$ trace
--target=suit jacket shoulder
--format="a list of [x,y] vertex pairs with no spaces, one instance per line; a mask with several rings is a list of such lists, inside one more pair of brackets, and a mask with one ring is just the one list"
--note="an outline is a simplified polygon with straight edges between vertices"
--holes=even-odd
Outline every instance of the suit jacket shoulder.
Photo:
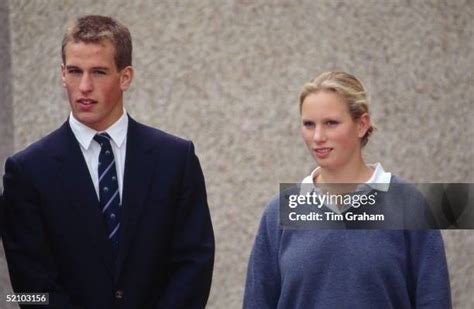
[[142,141],[146,143],[147,146],[155,147],[160,146],[172,147],[172,150],[183,149],[187,149],[190,145],[190,141],[177,136],[173,135],[162,130],[145,125],[134,120],[133,118],[129,117],[129,130],[128,137],[142,139]]
[[[69,125],[66,121],[62,126],[51,132],[47,135],[27,146],[27,147],[11,156],[14,159],[23,162],[32,159],[34,160],[38,158],[38,156],[43,156],[52,150],[56,149],[57,145],[68,136],[68,130],[70,131]],[[71,131],[71,135],[73,136]]]

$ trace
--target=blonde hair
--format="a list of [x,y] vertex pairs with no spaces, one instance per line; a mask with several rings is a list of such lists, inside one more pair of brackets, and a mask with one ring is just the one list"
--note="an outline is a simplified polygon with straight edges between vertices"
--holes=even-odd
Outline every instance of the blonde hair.
[[[354,76],[348,73],[340,71],[329,71],[323,73],[308,83],[304,85],[299,96],[299,108],[301,113],[303,102],[308,95],[322,91],[327,91],[336,93],[342,96],[346,100],[349,112],[353,120],[357,120],[365,113],[369,113],[369,103],[367,94],[361,82]],[[364,146],[367,144],[369,137],[375,129],[375,125],[371,124],[361,141],[361,145]]]
[[99,43],[104,40],[108,40],[111,41],[115,49],[114,61],[119,71],[126,67],[132,65],[132,44],[131,35],[127,27],[112,17],[95,15],[90,15],[77,18],[67,29],[64,35],[62,43],[61,50],[63,64],[65,64],[66,58],[65,51],[66,45],[70,42]]

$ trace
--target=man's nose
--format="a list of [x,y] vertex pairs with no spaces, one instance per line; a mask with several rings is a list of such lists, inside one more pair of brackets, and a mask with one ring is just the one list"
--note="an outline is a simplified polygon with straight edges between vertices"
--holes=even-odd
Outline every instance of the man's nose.
[[89,74],[85,73],[84,73],[82,77],[80,82],[79,89],[80,91],[85,93],[90,92],[93,90],[93,84]]

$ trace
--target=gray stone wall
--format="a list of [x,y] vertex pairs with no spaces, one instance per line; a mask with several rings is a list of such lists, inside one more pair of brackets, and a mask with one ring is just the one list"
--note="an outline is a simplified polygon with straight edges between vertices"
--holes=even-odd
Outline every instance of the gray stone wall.
[[[3,168],[5,159],[13,150],[13,113],[12,90],[11,86],[12,82],[11,73],[11,55],[9,17],[9,8],[7,2],[0,2],[0,54],[2,55],[0,58],[0,163]],[[2,192],[3,184],[2,180],[0,178],[0,193]]]
[[[134,42],[134,62],[136,77],[126,97],[126,109],[138,120],[194,141],[207,181],[208,195],[217,241],[216,263],[209,308],[241,308],[247,261],[263,206],[278,191],[279,182],[297,182],[313,169],[314,165],[300,138],[297,99],[301,86],[320,72],[330,69],[346,70],[362,78],[371,96],[373,118],[379,127],[366,149],[367,162],[381,161],[386,169],[412,182],[474,182],[473,71],[474,2],[470,0],[437,1],[363,0],[248,1],[244,0],[210,1],[136,1],[116,0],[112,1],[4,0],[0,3],[1,101],[0,127],[2,134],[0,157],[23,148],[60,125],[68,115],[68,104],[60,82],[60,42],[66,21],[85,14],[103,14],[117,17],[130,27]],[[444,236],[451,277],[454,308],[473,308],[472,292],[474,288],[474,231],[445,231]],[[1,278],[6,278],[5,262],[0,261]],[[6,280],[2,280],[0,290],[5,290]]]
[[[3,174],[3,168],[6,157],[13,152],[13,116],[12,91],[11,85],[12,81],[11,74],[10,36],[9,13],[9,8],[8,3],[4,1],[0,1],[0,88],[0,163],[2,167],[2,176]],[[9,278],[2,245],[0,243],[0,307],[4,307],[5,303],[3,292],[10,292],[10,287]],[[3,182],[0,178],[0,195],[3,191]],[[0,208],[0,218],[2,213]],[[0,231],[3,229],[0,225]]]

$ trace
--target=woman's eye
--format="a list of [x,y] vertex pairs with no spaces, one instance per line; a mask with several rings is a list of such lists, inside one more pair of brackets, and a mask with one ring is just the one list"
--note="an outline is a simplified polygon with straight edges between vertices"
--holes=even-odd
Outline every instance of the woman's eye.
[[330,121],[326,121],[326,125],[329,126],[334,126],[338,124],[339,122],[332,120],[328,120]]

